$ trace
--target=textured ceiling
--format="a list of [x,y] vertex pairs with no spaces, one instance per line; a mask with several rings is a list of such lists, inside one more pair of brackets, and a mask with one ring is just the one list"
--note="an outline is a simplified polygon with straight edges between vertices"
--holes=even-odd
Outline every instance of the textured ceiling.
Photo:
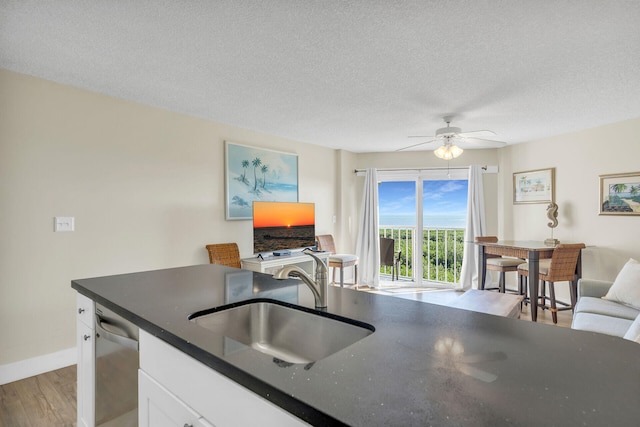
[[350,1],[270,0],[130,1],[58,0],[18,1],[0,0],[0,67],[105,94],[294,140],[357,152],[392,151],[418,142],[407,135],[431,135],[443,125],[442,115],[455,114],[453,124],[465,130],[490,129],[497,133],[492,139],[516,143],[640,117],[640,0],[525,0],[411,1],[373,0]]

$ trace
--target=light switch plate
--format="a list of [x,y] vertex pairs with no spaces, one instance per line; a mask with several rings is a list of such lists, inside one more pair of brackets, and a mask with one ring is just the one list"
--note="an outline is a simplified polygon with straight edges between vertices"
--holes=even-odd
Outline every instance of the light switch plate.
[[55,217],[54,220],[54,231],[57,232],[70,231],[74,231],[74,217]]

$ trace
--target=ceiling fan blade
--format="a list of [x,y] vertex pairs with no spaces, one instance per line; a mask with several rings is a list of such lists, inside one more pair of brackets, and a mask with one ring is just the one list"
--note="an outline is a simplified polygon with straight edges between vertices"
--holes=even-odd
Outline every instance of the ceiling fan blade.
[[492,140],[488,139],[473,137],[468,138],[470,139],[485,142],[492,143],[501,146],[505,146],[507,143],[503,141]]
[[435,138],[435,136],[431,135],[427,136],[408,136],[408,138]]
[[436,141],[436,139],[432,140],[415,144],[405,147],[394,150],[396,151],[401,151],[416,147],[422,145],[431,143]]
[[492,140],[474,137],[464,137],[459,140],[464,143],[468,143],[472,144],[477,143],[485,146],[492,147],[496,147],[496,148],[505,146],[507,143],[502,141]]
[[467,131],[459,133],[460,136],[469,136],[470,134],[481,133],[487,133],[491,135],[496,135],[496,133],[490,130],[475,130],[471,131]]

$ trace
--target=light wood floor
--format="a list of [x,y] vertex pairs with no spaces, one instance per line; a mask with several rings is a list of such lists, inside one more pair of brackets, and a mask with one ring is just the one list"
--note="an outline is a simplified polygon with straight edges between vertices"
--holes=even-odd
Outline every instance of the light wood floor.
[[0,386],[0,427],[68,427],[76,425],[76,365],[64,368]]
[[[382,287],[375,289],[359,286],[358,290],[409,299],[419,301],[443,305],[447,305],[457,298],[462,295],[462,292],[448,289],[436,288],[414,288],[398,286],[392,282],[387,283],[383,283]],[[571,310],[558,312],[558,323],[554,325],[550,311],[538,309],[537,322],[561,327],[566,327],[570,328],[572,321],[572,314]],[[523,307],[519,320],[531,321],[530,306]]]
[[[27,427],[76,426],[76,365],[68,367],[0,386],[0,427]],[[372,292],[408,299],[445,305],[461,295],[460,291],[427,288],[415,289],[399,288],[369,289],[360,287],[360,290]],[[570,327],[572,318],[571,311],[558,312],[558,327]],[[538,310],[538,322],[553,325],[549,310]],[[524,321],[530,321],[530,314],[529,307],[525,306],[521,315],[520,319]]]

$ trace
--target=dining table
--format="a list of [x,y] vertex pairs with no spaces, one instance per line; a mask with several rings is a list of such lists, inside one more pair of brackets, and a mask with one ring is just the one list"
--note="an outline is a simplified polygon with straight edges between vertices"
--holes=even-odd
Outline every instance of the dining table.
[[[542,259],[547,259],[552,257],[556,245],[550,245],[540,241],[518,241],[500,240],[496,242],[474,242],[478,245],[479,257],[479,289],[484,290],[487,255],[494,255],[507,256],[525,259],[527,260],[530,280],[529,293],[529,301],[531,305],[531,320],[536,323],[537,317],[539,282],[539,261]],[[581,254],[577,263],[575,281],[570,285],[574,287],[581,275]]]

